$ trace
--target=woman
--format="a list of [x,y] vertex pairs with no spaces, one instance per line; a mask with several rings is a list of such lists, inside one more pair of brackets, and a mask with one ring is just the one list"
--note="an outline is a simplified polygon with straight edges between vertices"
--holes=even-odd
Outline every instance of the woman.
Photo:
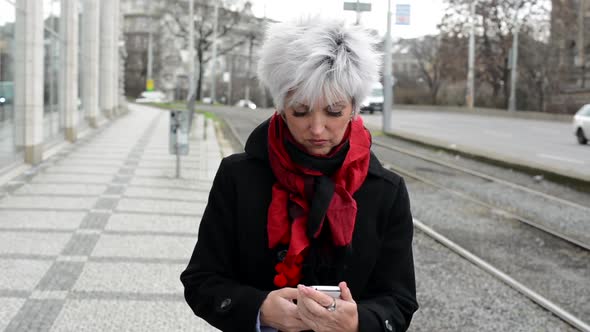
[[[340,22],[310,20],[297,24],[280,23],[270,27],[261,54],[257,75],[273,96],[277,112],[252,132],[242,153],[225,158],[219,167],[200,226],[198,240],[188,267],[181,275],[187,302],[196,314],[223,331],[405,331],[417,307],[411,242],[413,230],[408,194],[402,178],[384,169],[370,150],[371,138],[360,117],[355,116],[363,99],[379,76],[379,56],[374,49],[374,38],[360,27],[349,27]],[[338,285],[341,294],[337,299],[307,286],[312,285]]]

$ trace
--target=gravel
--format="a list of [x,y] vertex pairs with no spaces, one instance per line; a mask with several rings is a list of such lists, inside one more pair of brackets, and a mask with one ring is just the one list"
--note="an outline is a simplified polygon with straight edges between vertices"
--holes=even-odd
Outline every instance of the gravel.
[[[491,213],[487,210],[415,182],[406,178],[411,196],[414,216],[483,257],[488,253],[492,263],[510,273],[520,272],[525,278],[539,275],[541,288],[548,288],[550,293],[566,291],[563,297],[575,307],[581,307],[583,312],[588,313],[588,282],[588,253],[577,252],[569,245],[561,245],[546,235],[527,226],[507,219],[501,212]],[[572,327],[527,298],[423,234],[417,230],[414,245],[418,298],[421,308],[415,315],[409,331],[576,331]],[[269,116],[272,112],[264,110],[253,112],[232,110],[228,108],[210,108],[232,125],[244,141],[255,126]],[[543,184],[559,196],[565,198],[573,197],[584,203],[579,193],[569,189],[551,185]],[[517,174],[512,176],[523,182],[531,182],[531,176]],[[472,179],[466,182],[470,186],[484,188],[485,181],[476,182]],[[515,243],[524,242],[523,252],[511,245]],[[504,225],[499,232],[495,232],[499,221]],[[573,257],[565,257],[573,252],[577,254]]]

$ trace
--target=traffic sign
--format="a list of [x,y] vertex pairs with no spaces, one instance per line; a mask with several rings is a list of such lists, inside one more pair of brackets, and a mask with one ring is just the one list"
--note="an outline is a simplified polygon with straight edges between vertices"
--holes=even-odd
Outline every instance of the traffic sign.
[[396,25],[410,25],[410,5],[408,4],[397,4],[396,7]]
[[358,5],[358,11],[371,11],[371,3],[349,2],[344,2],[344,10],[357,11],[357,3]]

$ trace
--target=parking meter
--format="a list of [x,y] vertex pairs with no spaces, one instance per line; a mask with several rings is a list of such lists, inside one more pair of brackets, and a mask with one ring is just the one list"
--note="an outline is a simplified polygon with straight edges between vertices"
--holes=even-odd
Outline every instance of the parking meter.
[[192,117],[189,116],[189,111],[173,110],[170,113],[169,147],[169,153],[175,155],[176,155],[176,178],[180,178],[180,155],[188,155],[189,149],[189,139],[190,121]]
[[189,149],[188,141],[189,139],[189,112],[181,110],[172,110],[170,113],[170,120],[169,143],[169,153],[177,155],[188,155]]

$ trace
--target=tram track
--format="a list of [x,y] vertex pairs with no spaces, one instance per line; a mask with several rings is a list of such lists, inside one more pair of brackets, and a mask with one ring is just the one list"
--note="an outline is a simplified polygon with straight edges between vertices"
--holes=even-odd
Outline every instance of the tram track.
[[[535,221],[512,212],[502,207],[477,198],[472,192],[452,189],[418,172],[429,173],[429,166],[416,166],[414,172],[393,163],[384,163],[385,167],[403,176],[407,179],[412,179],[463,202],[477,205],[491,215],[497,215],[497,224],[485,238],[490,239],[499,238],[506,234],[512,234],[514,240],[508,254],[500,248],[494,248],[494,244],[488,245],[483,249],[465,238],[472,235],[463,236],[452,234],[458,229],[429,220],[428,224],[415,220],[415,227],[445,246],[484,270],[581,331],[590,331],[590,325],[577,317],[588,317],[590,308],[584,301],[572,300],[570,295],[561,297],[561,288],[549,289],[543,286],[551,283],[553,275],[537,274],[532,278],[530,273],[521,273],[528,268],[520,263],[527,258],[515,257],[522,253],[530,253],[535,244],[527,243],[531,230],[520,228],[511,229],[511,223],[517,221],[549,235],[542,243],[546,243],[560,253],[549,258],[543,264],[557,267],[565,275],[577,275],[576,291],[569,294],[578,294],[583,298],[587,298],[590,272],[587,268],[568,263],[560,265],[565,260],[569,260],[573,257],[578,257],[580,262],[587,261],[590,257],[588,243],[562,233]],[[459,167],[389,145],[374,142],[373,145],[433,164],[474,176],[489,182],[497,183],[536,197],[551,201],[555,204],[561,204],[564,209],[577,209],[588,215],[590,210],[588,207],[544,193],[485,174],[465,168]],[[530,260],[537,261],[543,260],[543,254],[551,250],[534,250]],[[466,227],[461,229],[468,234],[477,234],[477,225],[471,229],[468,222]],[[436,174],[447,177],[452,176],[452,172],[437,170]],[[511,264],[519,267],[506,267]],[[392,158],[399,162],[401,158]],[[392,160],[391,156],[383,158]],[[510,274],[504,271],[510,269]]]
[[[589,317],[585,314],[588,307],[581,310],[572,310],[563,304],[563,299],[557,301],[553,299],[554,290],[548,295],[538,291],[539,280],[532,282],[533,286],[529,286],[529,280],[515,276],[510,271],[506,272],[502,265],[498,266],[494,263],[494,259],[490,259],[476,250],[472,250],[469,245],[462,244],[460,240],[445,235],[445,230],[439,231],[436,226],[414,219],[414,226],[427,236],[433,239],[461,257],[477,266],[490,275],[508,285],[575,328],[584,331],[590,331],[590,326],[578,317]],[[502,208],[474,198],[470,193],[466,193],[459,190],[454,190],[453,196],[463,199],[471,204],[479,205],[481,209],[488,209],[491,213],[502,216],[507,219],[516,220],[534,228],[540,232],[549,233],[555,240],[548,241],[562,241],[568,244],[560,243],[551,246],[559,248],[560,254],[567,256],[572,252],[576,255],[588,258],[588,245],[576,239],[571,240],[565,235],[551,229],[546,230],[542,227],[536,227],[533,221]],[[495,179],[487,175],[481,176],[476,171],[468,170],[465,173],[471,176],[478,176],[486,181],[504,185],[508,187],[564,205],[569,209],[590,209],[585,206],[540,192],[500,179]],[[384,165],[398,173],[449,194],[452,192],[442,184],[436,184],[433,180],[420,181],[420,175],[388,162]],[[243,148],[245,141],[245,133],[251,131],[261,120],[249,118],[247,124],[241,123],[242,128],[238,130],[226,119],[229,129]],[[582,279],[588,270],[581,269]],[[581,289],[582,295],[585,287],[582,280]],[[381,143],[373,144],[383,148]],[[383,153],[377,153],[382,158]],[[579,293],[575,289],[572,293]],[[526,228],[523,233],[529,232]]]
[[[488,197],[480,198],[475,195],[473,188],[462,188],[451,183],[447,180],[456,174],[461,173],[484,181],[487,187],[491,183],[506,187],[511,190],[520,192],[523,202],[539,201],[539,205],[553,205],[555,210],[572,212],[573,210],[581,223],[590,221],[590,207],[527,187],[493,176],[426,156],[389,144],[374,141],[373,145],[389,151],[393,151],[408,157],[424,161],[423,166],[414,167],[414,172],[407,167],[403,167],[393,163],[388,163],[391,170],[401,173],[462,198],[492,209],[496,212],[534,227],[586,250],[590,250],[590,232],[585,232],[575,228],[567,229],[568,225],[560,222],[559,218],[540,218],[533,213],[528,216],[524,215],[525,209],[520,212],[508,205],[501,199],[495,202],[489,202],[500,197]],[[437,173],[445,175],[436,180],[436,176],[428,176],[427,173]],[[432,165],[435,164],[443,168],[433,171]],[[445,181],[439,181],[442,177]]]

